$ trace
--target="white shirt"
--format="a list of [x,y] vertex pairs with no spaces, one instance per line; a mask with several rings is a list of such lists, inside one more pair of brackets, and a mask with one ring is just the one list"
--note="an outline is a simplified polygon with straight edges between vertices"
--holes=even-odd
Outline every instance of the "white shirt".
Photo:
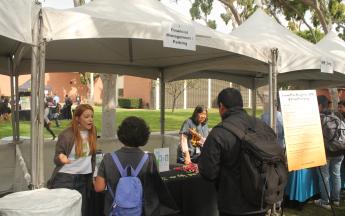
[[90,152],[89,144],[88,139],[88,132],[87,130],[85,131],[80,131],[80,134],[82,139],[82,143],[83,151],[82,156],[78,158],[75,151],[75,143],[68,158],[71,162],[72,163],[66,164],[61,168],[59,172],[73,174],[88,174],[92,172],[91,157],[89,154]]

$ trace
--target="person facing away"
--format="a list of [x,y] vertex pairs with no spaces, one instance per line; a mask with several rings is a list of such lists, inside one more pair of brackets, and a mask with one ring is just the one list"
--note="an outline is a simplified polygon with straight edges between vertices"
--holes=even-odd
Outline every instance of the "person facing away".
[[53,137],[52,140],[55,140],[55,136],[56,137],[54,132],[51,130],[50,125],[51,127],[51,122],[49,118],[50,108],[48,106],[47,101],[44,106],[44,126],[47,130],[52,136]]
[[73,103],[71,99],[67,94],[65,97],[65,103],[63,107],[63,115],[65,119],[71,119],[72,117],[71,110],[71,106],[72,108]]
[[53,100],[55,105],[59,104],[60,102],[60,98],[55,92],[54,95]]
[[[232,133],[223,127],[221,126],[216,126],[211,131],[204,144],[198,163],[200,173],[202,177],[215,183],[218,195],[218,208],[220,216],[237,215],[263,215],[266,213],[259,210],[257,206],[253,206],[245,199],[241,190],[240,168],[239,159],[241,152],[241,141]],[[231,88],[226,88],[221,91],[218,96],[217,101],[222,122],[226,122],[230,120],[230,117],[237,117],[243,119],[247,119],[249,117],[243,108],[243,100],[241,94],[237,89]]]
[[[281,110],[280,101],[278,96],[278,102],[276,116],[276,132],[278,140],[278,144],[284,149],[285,149],[284,129],[283,128],[283,120]],[[261,119],[264,122],[268,125],[270,126],[270,116],[269,112],[266,112],[262,114]]]
[[195,108],[193,113],[191,117],[184,121],[179,132],[180,141],[177,152],[177,163],[188,164],[192,162],[197,163],[198,158],[201,152],[201,150],[205,140],[209,133],[207,121],[208,121],[208,112],[206,107],[199,105],[195,107]]
[[[122,148],[114,152],[123,168],[129,165],[135,170],[145,154],[139,147],[146,145],[150,134],[150,130],[146,123],[143,119],[132,116],[124,119],[118,129],[117,134],[118,138],[123,145]],[[158,216],[162,214],[160,211],[160,203],[172,209],[176,209],[175,205],[170,196],[159,174],[154,154],[150,153],[145,153],[149,156],[144,163],[141,170],[138,175],[142,185],[143,191],[143,215],[150,216]],[[104,209],[104,214],[109,215],[112,210],[113,196],[115,195],[117,186],[121,177],[121,175],[114,162],[110,153],[104,155],[104,157],[98,169],[98,174],[94,182],[94,187],[96,192],[103,192],[108,184],[109,186],[105,194]],[[113,194],[109,191],[111,187]]]
[[[323,134],[324,138],[324,143],[326,151],[326,157],[327,161],[326,165],[320,167],[320,172],[318,172],[319,176],[319,186],[321,195],[319,200],[315,200],[315,204],[319,206],[327,209],[331,209],[330,202],[332,202],[335,206],[339,206],[340,202],[341,180],[341,164],[343,160],[344,156],[342,151],[329,151],[327,148],[328,143],[327,143],[327,135]],[[322,121],[322,115],[329,115],[332,113],[329,109],[329,104],[330,102],[327,97],[323,95],[319,95],[317,98],[320,115]],[[325,133],[324,129],[323,133]],[[329,197],[330,195],[330,201]]]
[[97,136],[93,118],[94,112],[92,106],[85,104],[81,104],[76,109],[72,118],[71,127],[69,127],[59,134],[55,149],[54,162],[56,166],[50,179],[47,184],[48,188],[63,188],[74,189],[81,193],[82,197],[82,215],[86,216],[88,212],[89,195],[92,187],[92,176],[95,166],[96,138]]

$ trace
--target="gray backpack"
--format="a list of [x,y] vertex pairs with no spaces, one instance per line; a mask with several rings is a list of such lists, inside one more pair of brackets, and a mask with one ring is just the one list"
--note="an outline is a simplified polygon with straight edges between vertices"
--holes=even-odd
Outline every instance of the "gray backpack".
[[334,112],[333,112],[329,114],[325,114],[321,113],[320,115],[324,140],[325,146],[328,150],[333,152],[345,150],[345,122],[340,119]]
[[262,210],[263,209],[271,206],[275,203],[283,200],[285,185],[286,187],[288,176],[288,170],[286,164],[286,158],[284,153],[284,149],[279,146],[276,135],[272,129],[261,120],[245,115],[245,118],[232,117],[230,116],[227,120],[222,122],[221,126],[234,134],[238,138],[241,140],[241,152],[239,160],[240,164],[241,190],[244,196],[248,202]]

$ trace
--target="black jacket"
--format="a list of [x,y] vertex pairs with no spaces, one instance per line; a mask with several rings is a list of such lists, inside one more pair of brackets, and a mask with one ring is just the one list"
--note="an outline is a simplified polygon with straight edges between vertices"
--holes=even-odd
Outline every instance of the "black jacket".
[[[254,206],[250,205],[243,196],[240,187],[240,169],[239,158],[241,145],[240,140],[229,131],[222,127],[221,123],[212,129],[204,144],[203,150],[200,156],[198,165],[200,174],[206,179],[214,182],[217,188],[218,198],[218,208],[220,212],[233,215],[246,215],[259,210]],[[222,116],[224,122],[229,121],[231,116],[232,117],[246,118],[247,114],[242,108],[236,108]]]

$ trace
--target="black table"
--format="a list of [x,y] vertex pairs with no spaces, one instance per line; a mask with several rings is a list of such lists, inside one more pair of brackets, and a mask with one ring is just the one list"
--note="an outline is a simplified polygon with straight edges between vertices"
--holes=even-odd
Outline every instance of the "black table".
[[[205,180],[198,174],[192,174],[181,171],[170,170],[172,171],[162,172],[161,175],[166,185],[176,204],[180,211],[179,214],[174,214],[177,216],[218,216],[216,193],[215,188],[213,184]],[[101,193],[93,193],[91,199],[92,199],[91,210],[90,215],[97,216],[103,216],[104,194],[105,192]]]
[[180,171],[169,171],[165,172],[162,172],[161,175],[175,201],[177,206],[180,210],[180,215],[187,216],[218,216],[217,203],[217,196],[215,188],[213,184],[205,180],[198,174],[190,174]]
[[31,110],[20,110],[18,111],[19,113],[19,120],[26,121],[30,121],[31,115]]

